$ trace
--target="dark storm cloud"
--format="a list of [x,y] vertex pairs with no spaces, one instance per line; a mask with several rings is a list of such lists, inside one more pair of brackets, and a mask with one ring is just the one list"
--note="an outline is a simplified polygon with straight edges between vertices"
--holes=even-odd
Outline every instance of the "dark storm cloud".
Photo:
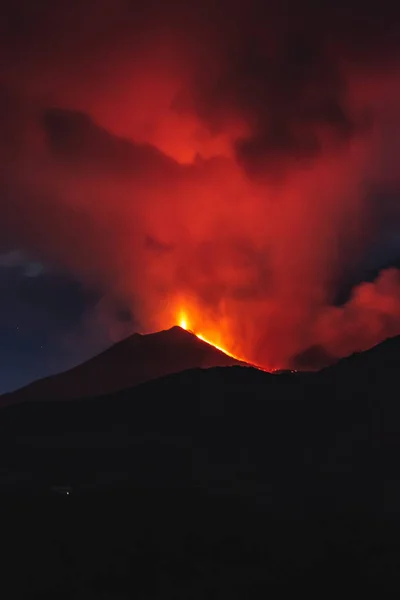
[[329,135],[329,143],[347,142],[357,129],[357,125],[349,114],[342,95],[343,87],[339,74],[329,60],[323,56],[321,44],[313,43],[305,36],[290,41],[276,61],[253,50],[232,77],[234,81],[242,81],[242,86],[237,91],[236,103],[247,113],[250,126],[250,135],[236,142],[236,150],[239,161],[248,169],[263,172],[266,168],[272,172],[285,167],[285,161],[302,161],[315,158],[323,149],[323,134]]
[[[35,9],[31,3],[20,0],[4,9],[4,36],[0,44],[9,60],[4,66],[5,77],[20,83],[14,74],[7,73],[14,61],[23,69],[32,64],[32,72],[39,68],[38,80],[63,67],[66,81],[71,80],[69,94],[80,84],[79,80],[86,76],[90,85],[103,75],[107,78],[115,60],[116,71],[121,57],[131,55],[133,63],[138,61],[148,38],[150,46],[159,33],[162,47],[165,32],[176,38],[186,52],[190,71],[189,84],[183,86],[173,102],[178,111],[193,111],[214,131],[225,128],[227,119],[236,118],[245,123],[247,131],[232,141],[238,161],[251,173],[283,173],[295,163],[307,164],[328,149],[335,149],[369,124],[370,115],[353,113],[346,97],[348,70],[395,60],[399,51],[395,35],[399,32],[399,9],[385,1],[374,7],[353,0],[344,7],[330,1],[320,3],[288,1],[274,5],[253,1],[190,3],[152,1],[133,4],[125,0],[96,2],[72,2],[67,6],[41,1]],[[137,163],[126,141],[119,140],[119,146],[105,132],[94,131],[90,116],[74,111],[57,112],[56,107],[45,114],[44,127],[55,150],[61,152],[93,154],[105,164],[109,160],[127,168]],[[18,40],[20,51],[18,57],[14,40]]]
[[239,3],[233,4],[233,14],[243,16],[242,26],[231,31],[227,25],[222,25],[219,38],[215,41],[216,55],[220,61],[218,69],[199,70],[199,79],[194,81],[189,94],[182,93],[174,100],[177,111],[193,110],[214,131],[225,128],[230,118],[244,120],[248,130],[235,141],[234,146],[238,161],[251,175],[268,174],[275,178],[293,167],[296,162],[305,167],[321,154],[331,150],[338,150],[354,136],[363,133],[372,123],[373,116],[366,110],[356,112],[349,103],[347,95],[347,82],[356,70],[394,62],[399,54],[397,35],[400,31],[400,10],[385,2],[375,8],[356,2],[346,3],[346,9],[332,2],[312,3],[286,2],[279,8],[249,3],[247,12],[242,15]]
[[[313,100],[308,101],[306,81],[298,82],[286,78],[287,74],[278,66],[279,79],[275,78],[268,64],[260,69],[264,72],[251,81],[244,81],[242,90],[237,88],[233,99],[227,101],[230,108],[234,107],[240,117],[244,117],[250,131],[237,140],[234,145],[237,158],[250,175],[266,173],[273,175],[292,167],[295,160],[303,164],[308,160],[316,158],[323,150],[323,134],[328,133],[330,144],[347,142],[358,126],[347,113],[340,96],[322,89],[318,90]],[[235,69],[231,76],[236,85],[242,74]],[[225,90],[229,89],[229,83],[222,84]]]
[[42,119],[42,124],[47,143],[51,153],[55,158],[69,163],[77,169],[93,169],[98,172],[125,173],[132,176],[138,173],[148,173],[155,170],[160,175],[167,177],[178,169],[175,162],[150,145],[138,145],[129,140],[113,135],[105,129],[95,124],[88,114],[76,111],[60,109],[46,109]]
[[35,261],[26,256],[21,250],[15,249],[17,250],[12,250],[0,255],[0,268],[18,269],[21,273],[27,277],[36,277],[43,274],[45,271],[44,265],[37,261]]

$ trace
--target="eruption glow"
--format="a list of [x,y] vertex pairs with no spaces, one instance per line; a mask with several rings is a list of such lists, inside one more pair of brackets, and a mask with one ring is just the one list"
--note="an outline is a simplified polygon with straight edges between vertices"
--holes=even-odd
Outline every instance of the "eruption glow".
[[[132,331],[156,331],[177,323],[225,352],[272,369],[312,367],[371,346],[388,336],[400,333],[400,270],[383,268],[399,265],[400,251],[400,8],[388,0],[356,6],[357,1],[326,3],[316,10],[315,3],[214,0],[134,2],[105,0],[99,4],[93,0],[45,3],[42,11],[27,11],[29,3],[15,0],[3,20],[12,28],[0,37],[1,75],[0,98],[0,236],[5,250],[21,249],[56,272],[68,272],[86,289],[99,295],[107,306],[117,307],[104,327],[120,326],[120,307],[131,316]],[[355,29],[354,14],[363,14]]]
[[239,361],[247,363],[249,362],[246,359],[238,356],[230,352],[225,346],[216,343],[212,340],[219,340],[221,336],[217,331],[210,332],[209,337],[205,337],[205,336],[190,325],[190,320],[188,317],[188,313],[184,310],[180,310],[178,317],[178,325],[183,329],[192,333],[199,339],[212,346],[218,350],[231,357]]

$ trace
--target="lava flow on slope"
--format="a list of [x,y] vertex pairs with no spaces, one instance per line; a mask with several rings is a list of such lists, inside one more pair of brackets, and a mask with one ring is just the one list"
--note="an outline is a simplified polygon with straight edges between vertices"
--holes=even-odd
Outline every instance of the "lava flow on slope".
[[244,358],[228,350],[225,344],[221,340],[222,337],[220,332],[214,329],[207,328],[207,331],[203,332],[198,330],[192,323],[191,319],[189,318],[188,311],[181,309],[178,313],[177,320],[177,324],[183,329],[195,335],[199,339],[227,355],[241,362],[263,371],[268,372],[268,370],[258,365],[256,365]]

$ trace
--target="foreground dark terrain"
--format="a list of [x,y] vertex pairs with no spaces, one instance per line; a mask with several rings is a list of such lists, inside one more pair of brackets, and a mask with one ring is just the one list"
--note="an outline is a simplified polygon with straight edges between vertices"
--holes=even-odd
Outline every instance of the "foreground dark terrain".
[[[318,597],[358,597],[368,592],[383,598],[400,593],[400,411],[397,392],[400,361],[400,339],[394,338],[367,352],[349,358],[319,373],[299,375],[273,375],[238,366],[187,370],[119,392],[93,398],[61,402],[33,401],[2,408],[0,426],[0,481],[4,520],[1,539],[4,552],[2,584],[6,598],[183,598],[253,598],[304,593]],[[70,496],[58,495],[54,486],[70,486]]]

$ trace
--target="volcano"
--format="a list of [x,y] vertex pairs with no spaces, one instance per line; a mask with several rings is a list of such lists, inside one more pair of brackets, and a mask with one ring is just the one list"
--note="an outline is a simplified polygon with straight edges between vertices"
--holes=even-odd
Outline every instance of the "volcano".
[[10,404],[34,400],[62,400],[102,395],[131,387],[167,375],[195,368],[207,368],[221,366],[250,366],[231,356],[190,332],[178,326],[174,326],[170,329],[146,335],[136,333],[82,364],[65,372],[36,381],[14,392],[3,395],[0,399],[0,405],[5,406]]

